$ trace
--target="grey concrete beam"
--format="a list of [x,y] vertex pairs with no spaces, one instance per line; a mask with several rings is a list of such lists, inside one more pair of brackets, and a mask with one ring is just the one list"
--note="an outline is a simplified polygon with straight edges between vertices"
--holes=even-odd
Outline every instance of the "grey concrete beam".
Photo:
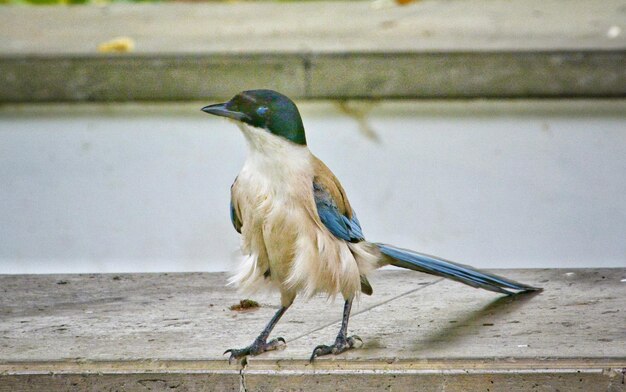
[[626,97],[626,54],[609,51],[545,51],[541,52],[527,51],[517,52],[460,52],[438,53],[354,54],[317,56],[311,60],[310,73],[310,86],[307,96],[321,98],[506,98],[542,97],[546,98],[569,97]]
[[261,305],[257,310],[241,312],[228,309],[240,299],[233,289],[224,287],[225,273],[82,275],[0,275],[0,391],[128,390],[274,390],[278,389],[317,390],[414,390],[416,384],[424,391],[465,391],[469,390],[516,391],[539,390],[624,391],[626,366],[626,314],[623,310],[626,281],[626,269],[547,269],[539,270],[503,270],[498,273],[523,282],[544,287],[544,291],[533,295],[506,297],[414,272],[382,271],[372,275],[375,296],[361,298],[352,314],[350,331],[364,338],[364,346],[333,358],[320,358],[313,366],[306,361],[314,345],[331,342],[341,323],[341,300],[334,304],[321,297],[295,303],[278,325],[274,335],[287,339],[287,349],[251,358],[243,370],[236,364],[230,365],[222,355],[223,349],[248,345],[276,310],[279,298],[275,295],[257,297]]
[[0,59],[0,71],[3,87],[0,91],[0,101],[8,102],[129,101],[167,101],[198,99],[210,97],[230,97],[233,93],[252,88],[273,88],[291,96],[301,96],[305,88],[305,72],[300,57],[291,55],[218,55],[202,56],[198,55],[180,56],[165,55],[157,56],[69,56],[55,56]]
[[[243,89],[267,87],[280,90],[296,98],[358,98],[595,97],[622,97],[626,95],[626,8],[620,0],[574,0],[566,4],[558,0],[533,0],[517,2],[502,0],[424,0],[403,7],[379,2],[340,2],[120,5],[73,7],[3,7],[0,11],[0,102],[201,100],[229,97]],[[98,53],[98,44],[122,36],[131,39],[135,47],[127,53]]]

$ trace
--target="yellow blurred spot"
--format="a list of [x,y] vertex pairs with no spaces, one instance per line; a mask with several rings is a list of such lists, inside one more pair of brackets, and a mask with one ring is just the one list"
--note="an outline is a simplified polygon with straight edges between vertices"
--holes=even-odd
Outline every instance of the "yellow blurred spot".
[[134,40],[128,37],[117,37],[99,44],[97,48],[98,52],[103,53],[124,53],[131,52],[135,49],[135,44]]

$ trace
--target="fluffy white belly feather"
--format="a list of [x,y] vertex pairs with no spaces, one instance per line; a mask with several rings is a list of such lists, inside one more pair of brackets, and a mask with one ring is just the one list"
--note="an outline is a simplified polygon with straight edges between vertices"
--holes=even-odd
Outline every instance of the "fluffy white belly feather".
[[[245,258],[230,281],[245,291],[255,291],[263,287],[277,287],[283,296],[283,302],[290,302],[299,291],[308,296],[323,292],[331,296],[342,293],[347,299],[360,293],[361,277],[374,267],[377,257],[373,254],[368,243],[351,244],[334,236],[319,219],[313,195],[313,174],[312,156],[308,148],[290,144],[265,132],[261,133],[248,126],[244,132],[251,146],[250,152],[233,188],[233,194],[237,201],[242,223],[242,250]],[[264,139],[259,147],[259,137]],[[266,149],[261,153],[258,149]]]

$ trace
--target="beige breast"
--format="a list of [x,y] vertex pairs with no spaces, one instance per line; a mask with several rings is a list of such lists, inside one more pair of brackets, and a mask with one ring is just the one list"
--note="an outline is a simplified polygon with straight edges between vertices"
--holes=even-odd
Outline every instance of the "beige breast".
[[[333,174],[321,161],[312,155],[306,146],[300,146],[281,140],[263,141],[264,152],[253,146],[244,166],[232,188],[232,200],[242,224],[242,250],[246,258],[232,281],[245,290],[254,290],[264,287],[276,287],[288,298],[299,292],[309,296],[321,292],[333,296],[341,292],[346,297],[355,296],[360,290],[360,276],[370,270],[373,256],[368,259],[367,244],[349,244],[330,233],[319,219],[313,196],[313,179],[324,185],[335,199],[341,212],[351,216],[351,209],[343,189]],[[265,135],[253,135],[256,144]],[[267,150],[268,144],[272,144],[271,154]]]

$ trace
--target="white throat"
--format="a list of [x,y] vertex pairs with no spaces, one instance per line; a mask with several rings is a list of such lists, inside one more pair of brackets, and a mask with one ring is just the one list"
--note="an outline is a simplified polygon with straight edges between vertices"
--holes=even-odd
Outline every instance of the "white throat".
[[248,155],[242,173],[247,172],[258,178],[260,177],[273,182],[282,183],[303,174],[312,175],[312,163],[311,154],[307,146],[299,145],[271,133],[264,129],[254,127],[244,123],[238,122],[237,124],[245,136],[249,148]]

